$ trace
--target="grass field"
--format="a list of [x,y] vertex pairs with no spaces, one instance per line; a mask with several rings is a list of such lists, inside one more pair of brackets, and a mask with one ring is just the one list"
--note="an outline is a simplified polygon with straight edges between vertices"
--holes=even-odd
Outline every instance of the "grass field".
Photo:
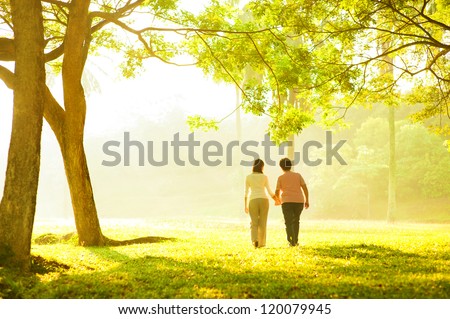
[[[127,239],[146,236],[160,236],[170,238],[156,243],[100,248],[77,247],[75,239],[53,244],[35,244],[31,247],[34,258],[33,274],[25,276],[0,268],[0,296],[4,298],[268,298],[450,298],[450,225],[422,224],[397,224],[353,222],[306,221],[301,224],[300,247],[289,248],[285,239],[283,224],[280,220],[270,221],[268,228],[267,248],[255,249],[250,245],[248,219],[192,221],[186,219],[149,222],[103,223],[103,231],[108,237],[116,239]],[[47,224],[37,224],[35,228],[35,238],[49,232],[61,235],[71,231],[70,227]]]

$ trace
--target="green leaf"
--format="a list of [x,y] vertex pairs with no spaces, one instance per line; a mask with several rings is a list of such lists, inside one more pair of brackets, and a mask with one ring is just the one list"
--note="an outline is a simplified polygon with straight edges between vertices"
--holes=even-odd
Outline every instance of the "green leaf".
[[206,132],[212,130],[217,130],[219,129],[217,120],[211,119],[207,119],[199,115],[196,115],[192,116],[188,116],[187,123],[188,124],[191,131],[196,131],[194,130],[200,129]]

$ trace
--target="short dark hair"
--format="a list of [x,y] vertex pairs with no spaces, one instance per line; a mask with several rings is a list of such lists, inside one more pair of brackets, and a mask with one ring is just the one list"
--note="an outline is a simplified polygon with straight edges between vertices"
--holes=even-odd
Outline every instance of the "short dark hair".
[[252,171],[256,173],[262,173],[262,170],[264,166],[264,162],[260,159],[256,159],[254,162],[253,166]]
[[284,158],[280,160],[279,165],[283,171],[290,171],[292,166],[292,163],[290,159],[288,158]]

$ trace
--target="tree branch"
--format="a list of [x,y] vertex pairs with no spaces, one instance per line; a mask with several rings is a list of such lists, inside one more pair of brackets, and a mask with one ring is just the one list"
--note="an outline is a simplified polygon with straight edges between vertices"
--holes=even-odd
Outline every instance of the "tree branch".
[[0,17],[4,22],[10,29],[12,32],[13,28],[13,27],[9,20],[2,14],[1,16],[0,14]]
[[239,89],[245,97],[247,99],[249,99],[245,92],[238,82],[235,78],[229,71],[219,58],[215,55],[213,50],[212,49],[206,41],[201,35],[200,33],[197,33],[197,35],[202,41],[208,49],[209,50],[212,57],[219,63],[223,70],[224,70],[234,83]]
[[[65,122],[65,111],[56,100],[52,94],[47,86],[45,87],[44,104],[44,117],[54,132],[57,139],[62,147],[63,129]],[[0,65],[0,78],[5,84],[9,89],[14,90],[14,82],[15,76],[13,72],[3,66]]]
[[15,76],[14,73],[5,67],[0,65],[0,78],[5,84],[9,89],[13,89],[14,85],[14,80]]
[[435,25],[439,26],[445,30],[449,30],[450,32],[450,26],[446,24],[431,18],[430,16],[425,14],[425,10],[426,6],[429,2],[430,1],[424,1],[424,5],[423,5],[421,10],[420,11],[416,9],[417,8],[410,6],[408,6],[406,7],[414,10],[418,12],[418,14],[430,23]]
[[15,59],[15,50],[14,41],[13,39],[5,38],[0,38],[0,60],[5,61],[14,61]]
[[269,64],[261,53],[258,47],[252,37],[248,34],[247,35],[248,37],[252,43],[256,51],[260,57],[260,58],[270,71],[272,74],[276,83],[277,92],[278,104],[281,109],[282,102],[281,101],[281,94],[278,79],[273,69]]
[[41,2],[57,5],[63,7],[68,7],[66,8],[70,7],[71,3],[69,2],[65,2],[57,0],[41,0]]

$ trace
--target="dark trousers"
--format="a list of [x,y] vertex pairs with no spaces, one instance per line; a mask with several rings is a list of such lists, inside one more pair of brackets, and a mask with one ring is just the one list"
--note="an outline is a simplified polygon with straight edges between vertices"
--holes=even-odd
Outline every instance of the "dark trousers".
[[284,217],[286,227],[286,231],[287,239],[292,247],[298,245],[298,237],[300,225],[300,216],[304,206],[304,203],[288,203],[282,203],[282,210]]

